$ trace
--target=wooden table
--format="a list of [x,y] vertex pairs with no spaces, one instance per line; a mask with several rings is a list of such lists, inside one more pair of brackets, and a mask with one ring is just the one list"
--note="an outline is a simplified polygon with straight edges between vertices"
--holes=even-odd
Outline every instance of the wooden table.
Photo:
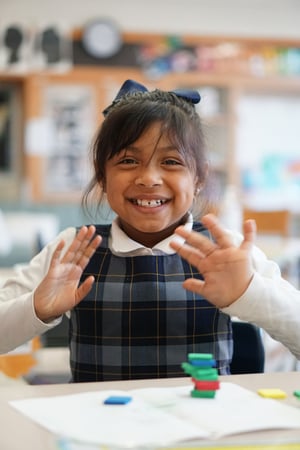
[[[56,437],[50,432],[44,429],[15,410],[8,402],[12,400],[45,396],[53,396],[108,389],[118,389],[127,390],[142,387],[159,387],[182,386],[190,383],[189,378],[176,378],[172,379],[128,381],[118,382],[86,383],[46,385],[24,385],[9,387],[0,387],[0,413],[1,421],[0,450],[57,450]],[[300,372],[283,372],[281,373],[256,374],[221,376],[220,381],[229,381],[256,392],[260,388],[281,388],[288,394],[287,399],[277,401],[285,402],[300,408],[300,401],[293,394],[293,390],[300,390]],[[298,443],[299,447],[293,446],[293,450],[300,449],[300,429],[300,425],[298,430],[281,430],[250,433],[228,437],[215,441],[199,441],[199,446],[210,445],[218,446],[231,444],[230,448],[234,448],[234,445],[261,443],[276,445],[287,443]]]

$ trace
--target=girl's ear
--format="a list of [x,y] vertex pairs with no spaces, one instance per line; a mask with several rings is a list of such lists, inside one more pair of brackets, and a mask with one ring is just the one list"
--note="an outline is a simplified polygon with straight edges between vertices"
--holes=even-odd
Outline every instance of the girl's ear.
[[196,176],[195,181],[195,196],[199,195],[200,191],[201,192],[205,185],[206,180],[208,175],[209,169],[209,164],[207,163],[205,163],[204,173],[204,177],[200,180],[198,176]]
[[194,194],[196,198],[199,195],[203,188],[203,184],[202,183],[198,183],[195,185],[195,189]]
[[200,178],[196,177],[194,183],[194,196],[195,196],[199,195],[200,191],[201,191],[203,186],[203,182],[198,179]]

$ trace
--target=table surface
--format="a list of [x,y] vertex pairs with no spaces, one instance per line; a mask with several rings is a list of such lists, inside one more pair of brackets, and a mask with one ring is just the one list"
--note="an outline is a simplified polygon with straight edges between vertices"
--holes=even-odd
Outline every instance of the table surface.
[[[95,391],[107,389],[116,389],[127,390],[136,388],[181,386],[189,384],[189,378],[179,378],[155,380],[135,380],[135,381],[65,384],[47,385],[20,385],[0,387],[0,415],[1,419],[0,450],[57,450],[57,439],[53,434],[21,414],[10,405],[8,401],[18,399],[71,394],[90,391]],[[300,401],[293,394],[293,390],[300,390],[300,372],[274,372],[274,373],[221,376],[219,380],[232,382],[256,392],[259,388],[281,388],[288,394],[286,399],[277,401],[284,402],[300,408]],[[225,445],[244,445],[264,442],[266,444],[299,443],[300,449],[300,424],[298,430],[276,430],[242,434],[213,441],[215,446]],[[199,446],[212,445],[212,441],[199,441]]]

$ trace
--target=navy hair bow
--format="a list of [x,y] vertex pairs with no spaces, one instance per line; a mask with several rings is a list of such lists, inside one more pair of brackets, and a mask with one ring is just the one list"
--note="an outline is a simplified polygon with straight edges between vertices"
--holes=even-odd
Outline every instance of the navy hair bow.
[[[133,80],[126,80],[121,87],[111,105],[110,105],[102,112],[105,117],[113,105],[121,99],[125,94],[137,92],[148,92],[147,88],[141,84]],[[200,103],[201,97],[198,91],[186,89],[176,89],[168,92],[174,93],[177,96],[189,101],[194,104]]]

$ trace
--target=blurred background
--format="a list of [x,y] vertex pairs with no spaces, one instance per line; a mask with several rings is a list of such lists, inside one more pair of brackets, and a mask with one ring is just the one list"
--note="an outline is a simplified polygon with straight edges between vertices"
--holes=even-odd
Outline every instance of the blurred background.
[[[43,2],[36,0],[0,0],[0,282],[26,262],[61,230],[68,226],[77,226],[91,221],[80,208],[81,195],[90,175],[89,148],[96,129],[102,121],[101,111],[109,104],[125,79],[132,78],[151,88],[171,89],[185,87],[198,89],[202,97],[199,110],[205,129],[211,172],[213,202],[225,225],[240,230],[243,218],[252,217],[258,219],[258,245],[281,266],[284,276],[299,287],[300,226],[300,31],[299,26],[300,4],[298,0],[215,0],[122,0],[73,2],[66,0]],[[65,328],[44,338],[43,345],[60,347],[66,344]],[[290,357],[285,364],[277,347],[271,371],[295,367],[295,361]],[[92,221],[105,222],[111,221],[111,216],[106,208]]]

